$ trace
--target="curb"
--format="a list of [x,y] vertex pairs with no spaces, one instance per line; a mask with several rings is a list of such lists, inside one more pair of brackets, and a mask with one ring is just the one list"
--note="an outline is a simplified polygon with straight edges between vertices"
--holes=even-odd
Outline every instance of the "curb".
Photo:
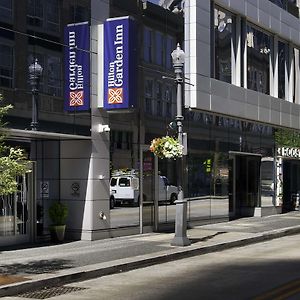
[[222,251],[228,249],[245,246],[290,235],[292,235],[300,233],[300,226],[296,226],[259,233],[255,236],[238,240],[226,242],[208,246],[192,246],[185,248],[177,247],[171,250],[154,254],[122,259],[115,261],[82,267],[65,270],[65,274],[56,274],[48,276],[48,278],[34,279],[29,281],[0,286],[0,297],[8,296],[12,296],[41,288],[48,287],[59,286],[71,283],[119,273],[167,262],[204,254]]

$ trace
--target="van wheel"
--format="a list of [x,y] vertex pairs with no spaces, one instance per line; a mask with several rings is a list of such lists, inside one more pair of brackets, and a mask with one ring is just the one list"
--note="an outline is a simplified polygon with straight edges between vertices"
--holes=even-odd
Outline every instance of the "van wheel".
[[177,199],[177,195],[176,194],[172,194],[170,198],[170,204],[174,204],[174,203]]
[[110,209],[114,209],[115,205],[115,200],[113,196],[111,197],[110,198]]

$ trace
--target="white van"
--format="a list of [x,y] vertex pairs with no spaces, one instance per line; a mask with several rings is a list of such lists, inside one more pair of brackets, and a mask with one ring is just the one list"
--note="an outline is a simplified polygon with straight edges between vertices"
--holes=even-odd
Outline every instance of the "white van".
[[[139,178],[135,175],[119,175],[111,177],[110,182],[110,208],[114,208],[115,204],[121,205],[127,203],[135,206],[139,206]],[[172,205],[177,198],[178,191],[176,186],[170,185],[168,179],[164,176],[159,176],[159,202],[168,202]],[[144,180],[144,192],[143,201],[145,202],[151,198],[151,182],[146,177]]]

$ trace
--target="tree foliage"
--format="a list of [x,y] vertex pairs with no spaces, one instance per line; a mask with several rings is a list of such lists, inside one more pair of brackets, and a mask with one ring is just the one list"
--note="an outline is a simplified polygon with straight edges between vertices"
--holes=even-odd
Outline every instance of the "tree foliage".
[[277,147],[280,146],[292,147],[296,148],[300,148],[300,132],[290,129],[277,129],[275,132],[275,142]]
[[3,130],[6,124],[3,119],[8,112],[12,107],[12,105],[3,105],[3,99],[0,94],[0,195],[7,195],[13,193],[17,191],[17,177],[24,174],[29,171],[28,166],[28,161],[25,154],[24,150],[20,148],[16,147],[11,147],[5,143],[5,139],[7,135]]

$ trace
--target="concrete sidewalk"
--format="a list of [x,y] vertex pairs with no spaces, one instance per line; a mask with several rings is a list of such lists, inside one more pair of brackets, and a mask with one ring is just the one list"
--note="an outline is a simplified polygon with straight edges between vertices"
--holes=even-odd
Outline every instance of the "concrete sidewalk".
[[285,214],[263,217],[245,218],[228,222],[198,226],[188,230],[188,236],[192,242],[191,246],[181,247],[176,247],[169,245],[175,233],[153,233],[108,239],[90,242],[82,241],[68,242],[56,245],[36,245],[31,248],[23,248],[0,251],[0,297],[12,295],[46,286],[53,286],[97,277],[130,270],[186,257],[198,255],[246,245],[276,238],[287,235],[300,233],[300,211],[296,211]]

